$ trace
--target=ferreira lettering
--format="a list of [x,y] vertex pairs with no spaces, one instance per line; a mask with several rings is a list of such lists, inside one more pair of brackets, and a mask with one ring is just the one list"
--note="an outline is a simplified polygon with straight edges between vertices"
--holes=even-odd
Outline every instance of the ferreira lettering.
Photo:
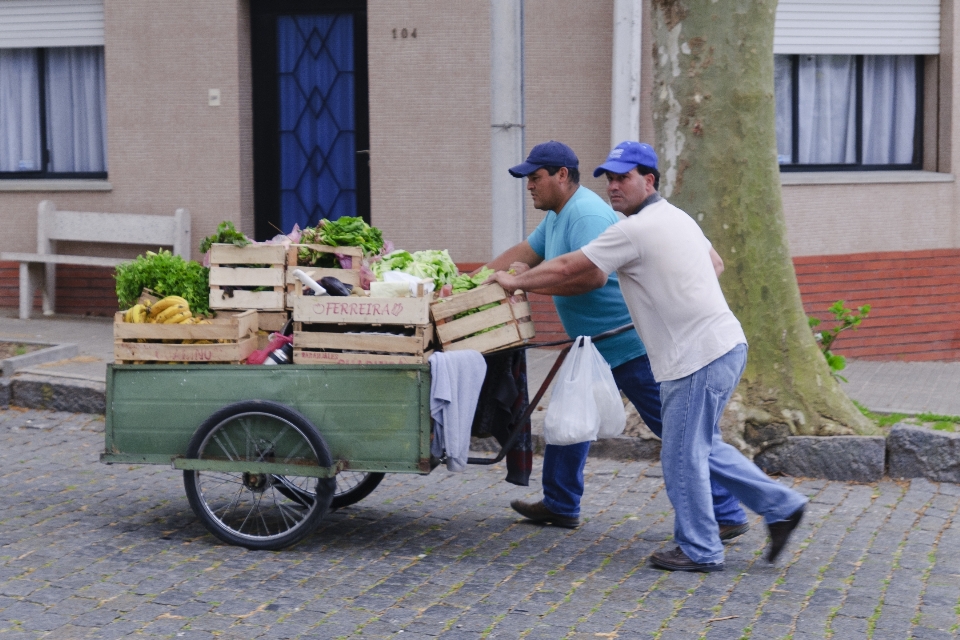
[[326,301],[313,304],[313,311],[316,315],[327,316],[398,316],[403,312],[404,308],[403,302],[390,304],[378,302],[350,302]]

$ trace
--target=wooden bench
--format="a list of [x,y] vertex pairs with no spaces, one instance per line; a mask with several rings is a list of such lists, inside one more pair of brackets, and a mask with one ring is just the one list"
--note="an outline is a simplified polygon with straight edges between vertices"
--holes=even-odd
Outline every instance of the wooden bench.
[[191,246],[191,228],[189,211],[178,208],[173,216],[63,211],[57,211],[53,202],[45,200],[39,204],[37,222],[37,253],[0,252],[0,260],[19,262],[19,318],[26,319],[30,318],[34,293],[39,287],[42,291],[43,315],[53,315],[55,306],[55,268],[59,264],[107,267],[114,267],[130,259],[90,256],[63,255],[56,252],[56,242],[61,241],[121,244],[172,248],[174,254],[189,258]]

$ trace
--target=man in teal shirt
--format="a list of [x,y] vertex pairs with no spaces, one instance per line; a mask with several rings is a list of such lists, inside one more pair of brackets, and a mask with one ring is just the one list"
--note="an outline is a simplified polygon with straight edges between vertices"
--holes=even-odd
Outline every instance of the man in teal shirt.
[[[611,207],[592,191],[579,185],[579,161],[571,148],[561,142],[550,141],[535,146],[525,162],[509,170],[514,177],[526,177],[535,208],[548,212],[544,219],[527,239],[504,252],[486,266],[499,271],[513,268],[517,274],[550,259],[580,249],[620,219]],[[571,528],[579,526],[580,499],[583,493],[583,472],[590,446],[590,441],[571,445],[547,445],[544,453],[543,472],[543,500],[535,503],[514,500],[511,505],[518,513],[534,521]],[[635,330],[596,343],[597,348],[611,367],[616,383],[634,405],[649,428],[659,437],[662,429],[659,386],[654,379],[645,348]],[[632,322],[614,272],[603,287],[580,295],[554,295],[553,300],[566,333],[572,337],[583,335],[592,336]],[[742,535],[748,528],[746,514],[733,496],[717,484],[712,484],[714,508],[722,540]]]

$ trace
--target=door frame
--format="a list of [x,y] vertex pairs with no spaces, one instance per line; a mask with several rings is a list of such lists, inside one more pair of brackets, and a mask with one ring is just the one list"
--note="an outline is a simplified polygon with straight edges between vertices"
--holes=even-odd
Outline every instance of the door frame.
[[280,223],[280,186],[279,85],[277,69],[277,20],[279,16],[295,15],[352,14],[354,31],[354,58],[356,173],[356,191],[357,215],[370,223],[369,106],[366,0],[251,0],[251,43],[254,172],[254,231],[256,239],[261,241],[277,236]]

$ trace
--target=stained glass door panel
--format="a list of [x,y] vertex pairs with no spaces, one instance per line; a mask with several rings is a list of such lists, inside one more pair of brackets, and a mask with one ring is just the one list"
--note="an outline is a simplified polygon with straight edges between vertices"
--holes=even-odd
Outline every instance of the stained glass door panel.
[[302,227],[315,225],[323,218],[334,220],[346,215],[357,216],[357,177],[356,173],[357,131],[355,103],[355,80],[354,16],[350,14],[328,15],[290,15],[277,17],[277,75],[279,95],[279,126],[280,220],[283,231],[289,231],[296,224]]

